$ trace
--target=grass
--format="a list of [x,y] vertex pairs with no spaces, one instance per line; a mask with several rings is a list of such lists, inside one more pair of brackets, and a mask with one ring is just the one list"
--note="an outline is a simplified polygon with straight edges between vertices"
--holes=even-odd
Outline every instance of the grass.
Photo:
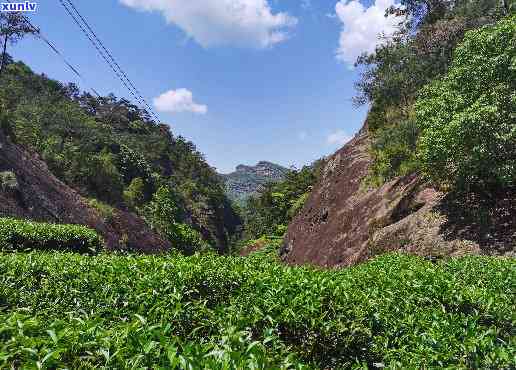
[[512,259],[485,257],[467,257],[434,264],[418,257],[396,254],[384,255],[360,266],[343,270],[320,270],[307,267],[289,267],[274,261],[267,250],[247,258],[206,255],[132,256],[110,255],[87,256],[69,253],[32,252],[0,254],[0,368],[35,368],[196,369],[379,368],[512,368],[516,356],[515,321],[516,261]]

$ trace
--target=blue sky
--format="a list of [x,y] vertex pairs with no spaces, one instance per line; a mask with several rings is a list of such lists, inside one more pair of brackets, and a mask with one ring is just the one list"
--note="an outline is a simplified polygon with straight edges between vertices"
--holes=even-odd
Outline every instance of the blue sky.
[[[170,124],[174,134],[184,136],[194,142],[209,162],[221,172],[231,172],[237,164],[254,164],[262,159],[288,166],[301,166],[336,150],[362,126],[368,107],[354,108],[351,101],[358,75],[349,63],[362,51],[373,50],[377,32],[389,32],[393,26],[382,17],[385,7],[392,4],[392,0],[363,1],[305,0],[73,0],[76,6],[149,102],[153,104],[162,121]],[[29,16],[82,73],[87,84],[78,80],[40,40],[26,39],[10,50],[13,56],[28,63],[35,71],[63,81],[74,81],[86,90],[91,85],[101,94],[112,92],[118,96],[130,96],[57,1],[39,1],[37,12]]]

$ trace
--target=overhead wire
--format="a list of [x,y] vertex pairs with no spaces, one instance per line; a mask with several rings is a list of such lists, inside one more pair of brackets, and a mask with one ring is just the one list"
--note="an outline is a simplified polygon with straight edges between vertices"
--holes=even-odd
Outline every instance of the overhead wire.
[[67,5],[64,0],[59,0],[61,4],[66,11],[95,48],[97,52],[115,74],[115,75],[143,109],[147,111],[158,123],[162,123],[157,115],[150,106],[123,69],[113,56],[113,55],[100,39],[86,20],[74,5],[71,0],[65,0],[69,4]]
[[[56,46],[52,41],[51,41],[42,33],[40,28],[36,26],[31,22],[29,18],[22,14],[23,19],[30,27],[34,32],[35,36],[41,40],[57,55],[58,55],[63,62],[72,72],[74,74],[86,85],[84,86],[89,86],[89,89],[98,97],[102,96],[93,88],[89,85],[83,76],[79,71],[78,68],[73,66],[64,55]],[[11,0],[5,0],[10,3],[11,3]]]
[[83,22],[91,33],[100,46],[105,52],[113,63],[114,64],[133,90],[140,99],[140,103],[141,102],[148,108],[149,112],[155,116],[155,118],[159,120],[156,116],[154,112],[140,92],[135,85],[127,75],[113,56],[113,54],[108,50],[100,39],[86,20],[76,8],[71,0],[67,0],[67,1],[75,12]]

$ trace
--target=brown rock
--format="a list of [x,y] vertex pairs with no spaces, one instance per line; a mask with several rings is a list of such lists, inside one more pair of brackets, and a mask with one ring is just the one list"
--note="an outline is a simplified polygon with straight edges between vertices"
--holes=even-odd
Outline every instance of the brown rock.
[[[370,145],[366,124],[356,137],[327,160],[320,179],[303,208],[289,226],[281,253],[283,260],[293,264],[313,264],[321,266],[351,266],[378,254],[390,251],[401,250],[425,256],[439,256],[469,253],[481,253],[514,255],[516,247],[516,195],[506,194],[498,200],[480,204],[475,200],[465,209],[464,202],[430,188],[416,175],[397,178],[376,189],[368,189],[363,184],[372,162],[368,152]],[[481,210],[489,217],[486,225],[474,214]],[[462,214],[467,211],[469,217]]]
[[0,217],[11,217],[28,219],[44,222],[86,225],[94,229],[103,236],[107,247],[112,250],[132,250],[144,252],[156,252],[166,250],[171,247],[169,242],[164,240],[150,229],[142,219],[133,214],[115,209],[113,217],[108,221],[104,220],[97,211],[88,205],[85,200],[74,190],[59,180],[50,172],[45,163],[34,154],[14,144],[0,131],[0,172],[10,171],[15,174],[17,185],[15,189],[0,186]]

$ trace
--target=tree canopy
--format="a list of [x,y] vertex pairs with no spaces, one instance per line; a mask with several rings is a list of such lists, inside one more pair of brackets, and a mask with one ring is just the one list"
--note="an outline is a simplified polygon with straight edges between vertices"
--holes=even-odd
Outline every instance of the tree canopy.
[[416,103],[417,122],[422,131],[418,148],[424,172],[438,184],[446,187],[455,186],[459,189],[494,192],[498,189],[503,189],[516,186],[516,17],[512,16],[492,26],[487,26],[468,32],[463,41],[455,51],[451,67],[446,75],[425,87]]

